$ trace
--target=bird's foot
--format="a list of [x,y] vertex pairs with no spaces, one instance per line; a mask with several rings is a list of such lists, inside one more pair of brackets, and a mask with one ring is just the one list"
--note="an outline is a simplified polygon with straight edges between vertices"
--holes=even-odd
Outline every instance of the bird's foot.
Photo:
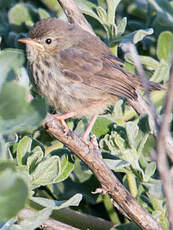
[[66,135],[69,130],[68,126],[65,121],[67,119],[74,116],[76,114],[73,112],[68,112],[70,113],[62,114],[53,114],[53,116],[57,119],[58,119],[62,126],[64,130],[64,132]]

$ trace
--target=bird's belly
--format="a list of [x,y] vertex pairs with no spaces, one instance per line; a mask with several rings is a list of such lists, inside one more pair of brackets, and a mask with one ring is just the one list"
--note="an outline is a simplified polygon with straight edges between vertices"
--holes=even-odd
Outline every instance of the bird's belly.
[[59,112],[64,113],[73,112],[77,112],[77,117],[86,116],[91,116],[95,114],[99,114],[104,112],[104,111],[109,105],[113,103],[113,97],[104,93],[103,92],[89,86],[85,85],[80,82],[73,82],[68,80],[60,73],[56,72],[56,76],[53,76],[52,73],[47,70],[43,75],[42,71],[38,72],[32,71],[36,74],[33,74],[34,79],[34,83],[40,94],[46,97],[51,105]]

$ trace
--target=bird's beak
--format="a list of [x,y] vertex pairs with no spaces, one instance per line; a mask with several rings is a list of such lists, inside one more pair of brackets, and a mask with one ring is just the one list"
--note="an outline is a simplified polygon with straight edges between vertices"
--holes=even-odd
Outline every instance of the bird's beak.
[[18,43],[19,42],[29,45],[34,46],[41,48],[43,48],[43,46],[34,40],[30,38],[21,38],[23,39],[18,39]]

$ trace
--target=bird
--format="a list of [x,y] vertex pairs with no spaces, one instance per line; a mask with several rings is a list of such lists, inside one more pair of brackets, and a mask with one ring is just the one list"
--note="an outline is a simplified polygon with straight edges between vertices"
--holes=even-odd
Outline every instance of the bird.
[[[86,143],[95,121],[99,114],[103,114],[108,107],[112,105],[121,97],[125,98],[130,101],[137,101],[138,95],[137,91],[143,90],[143,84],[139,77],[123,69],[123,62],[113,54],[109,47],[98,37],[83,29],[76,23],[69,23],[56,18],[47,18],[37,22],[30,30],[27,37],[19,39],[18,41],[26,44],[26,51],[28,63],[28,68],[30,75],[31,81],[39,94],[47,98],[49,104],[61,113],[54,115],[61,123],[66,131],[68,129],[65,120],[72,117],[80,118],[84,116],[91,119],[90,123],[81,138]],[[161,90],[160,84],[153,82],[148,82],[150,90]]]

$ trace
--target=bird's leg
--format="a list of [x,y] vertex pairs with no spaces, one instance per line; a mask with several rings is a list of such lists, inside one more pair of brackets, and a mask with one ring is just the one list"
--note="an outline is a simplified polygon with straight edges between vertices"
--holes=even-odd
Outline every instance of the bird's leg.
[[68,112],[70,113],[60,114],[53,114],[54,117],[59,120],[64,129],[65,134],[68,130],[69,129],[65,121],[67,119],[72,117],[76,115],[76,113],[74,112]]
[[88,126],[84,133],[81,137],[81,138],[84,143],[88,145],[88,140],[87,140],[89,135],[96,120],[98,115],[94,115],[93,117],[92,115],[91,121],[90,121]]

